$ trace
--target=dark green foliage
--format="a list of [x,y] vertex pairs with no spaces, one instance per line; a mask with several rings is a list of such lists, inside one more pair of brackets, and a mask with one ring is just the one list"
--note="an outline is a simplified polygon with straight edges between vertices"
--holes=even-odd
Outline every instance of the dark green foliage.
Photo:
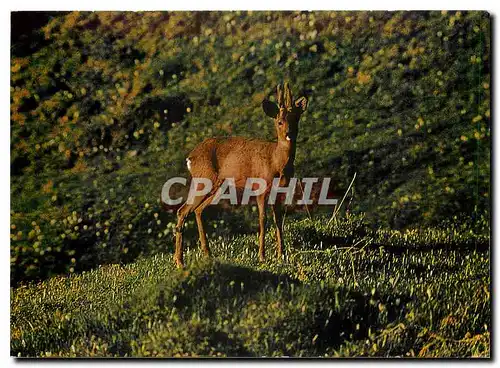
[[[301,122],[296,163],[297,176],[334,176],[333,186],[344,187],[357,171],[356,194],[351,210],[365,212],[368,221],[397,228],[438,223],[452,215],[489,216],[490,180],[490,19],[486,12],[172,12],[72,12],[68,13],[14,14],[11,65],[11,226],[12,278],[13,282],[84,269],[106,262],[130,261],[140,254],[154,254],[170,248],[173,214],[161,213],[158,201],[162,184],[168,177],[188,174],[184,166],[185,154],[204,138],[216,135],[244,135],[267,139],[274,138],[273,122],[262,112],[261,103],[283,79],[290,80],[295,96],[308,95],[309,107]],[[253,230],[255,220],[250,211],[206,216],[226,223],[216,231],[216,236],[235,233],[235,229]]]
[[[33,14],[13,14],[13,44],[11,60],[11,249],[12,281],[44,277],[57,273],[78,271],[105,262],[129,261],[141,254],[154,254],[171,248],[173,214],[162,213],[158,201],[162,185],[168,177],[188,174],[184,166],[185,154],[204,138],[216,135],[244,135],[267,139],[275,137],[273,125],[260,108],[262,100],[272,94],[277,83],[290,80],[295,96],[308,95],[309,107],[301,122],[296,161],[297,176],[333,176],[335,187],[345,186],[357,171],[356,194],[351,210],[365,212],[368,221],[397,228],[438,223],[452,215],[489,216],[490,178],[490,21],[487,12],[172,12],[72,12],[39,14],[32,23]],[[253,229],[255,221],[250,210],[230,214],[206,215],[224,223],[215,236]],[[35,28],[20,27],[23,22]]]

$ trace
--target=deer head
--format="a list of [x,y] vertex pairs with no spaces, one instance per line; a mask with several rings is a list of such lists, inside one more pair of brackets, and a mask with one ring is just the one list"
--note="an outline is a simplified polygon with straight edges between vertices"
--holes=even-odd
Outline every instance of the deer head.
[[288,83],[284,83],[283,89],[280,84],[277,87],[277,104],[265,99],[262,104],[265,115],[274,118],[278,141],[295,143],[298,133],[298,123],[302,113],[307,109],[307,100],[304,96],[294,101]]

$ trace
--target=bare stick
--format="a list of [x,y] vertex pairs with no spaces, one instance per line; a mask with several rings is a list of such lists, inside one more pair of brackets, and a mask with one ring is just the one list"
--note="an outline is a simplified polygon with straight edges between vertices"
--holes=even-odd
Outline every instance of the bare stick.
[[[307,203],[304,203],[306,210],[308,214],[310,220],[312,220],[312,217],[310,212]],[[302,192],[303,197],[304,195],[304,191],[303,189],[302,182],[300,181],[298,182]]]
[[332,215],[328,223],[328,225],[331,223],[336,216],[338,212],[339,212],[344,201],[354,182],[357,175],[357,173],[356,171],[351,182],[340,203],[340,204],[336,210]]

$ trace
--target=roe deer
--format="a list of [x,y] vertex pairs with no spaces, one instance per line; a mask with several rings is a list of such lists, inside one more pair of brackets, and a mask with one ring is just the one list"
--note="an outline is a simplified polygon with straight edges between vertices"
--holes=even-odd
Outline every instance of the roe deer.
[[[299,119],[307,106],[307,99],[302,97],[294,101],[288,83],[284,83],[283,90],[279,84],[277,90],[277,104],[265,99],[261,104],[266,115],[273,118],[277,134],[277,142],[273,142],[240,137],[212,138],[206,139],[193,149],[186,160],[192,178],[202,178],[211,180],[213,184],[212,190],[208,194],[197,196],[191,201],[186,201],[177,212],[175,261],[178,267],[183,267],[182,229],[186,216],[192,212],[195,212],[200,241],[202,250],[206,256],[211,256],[201,216],[203,211],[211,202],[225,178],[233,178],[235,187],[239,189],[244,188],[247,178],[260,178],[266,181],[267,187],[265,192],[256,197],[259,215],[259,260],[264,262],[265,256],[264,245],[265,223],[265,200],[270,190],[274,178],[279,178],[281,186],[287,186],[294,173],[294,162]],[[271,206],[276,227],[277,253],[280,259],[283,255],[283,240],[282,217],[280,203]]]

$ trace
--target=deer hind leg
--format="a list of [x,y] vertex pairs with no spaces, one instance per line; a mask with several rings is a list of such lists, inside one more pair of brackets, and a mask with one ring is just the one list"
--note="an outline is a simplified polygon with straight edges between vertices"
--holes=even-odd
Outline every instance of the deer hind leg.
[[265,208],[265,195],[259,195],[261,196],[257,197],[257,202],[259,214],[259,260],[262,262],[266,261],[265,260],[265,215],[266,217]]
[[185,203],[181,206],[177,212],[177,217],[178,219],[176,227],[176,243],[174,259],[176,264],[178,268],[182,268],[184,266],[183,257],[183,253],[182,234],[184,222],[186,217],[192,212],[202,203],[206,196],[199,196],[194,198],[193,203]]
[[276,229],[277,249],[277,255],[279,260],[283,259],[284,249],[283,226],[282,206],[279,202],[271,206]]
[[215,192],[214,194],[210,195],[204,199],[202,203],[195,209],[195,212],[200,242],[202,251],[206,257],[210,257],[211,253],[209,248],[207,239],[203,224],[202,215],[203,210],[209,205],[210,205],[212,201],[215,196]]
[[196,219],[201,247],[201,248],[203,252],[206,257],[210,257],[211,255],[205,231],[203,225],[202,215],[202,211],[198,210],[195,210]]

